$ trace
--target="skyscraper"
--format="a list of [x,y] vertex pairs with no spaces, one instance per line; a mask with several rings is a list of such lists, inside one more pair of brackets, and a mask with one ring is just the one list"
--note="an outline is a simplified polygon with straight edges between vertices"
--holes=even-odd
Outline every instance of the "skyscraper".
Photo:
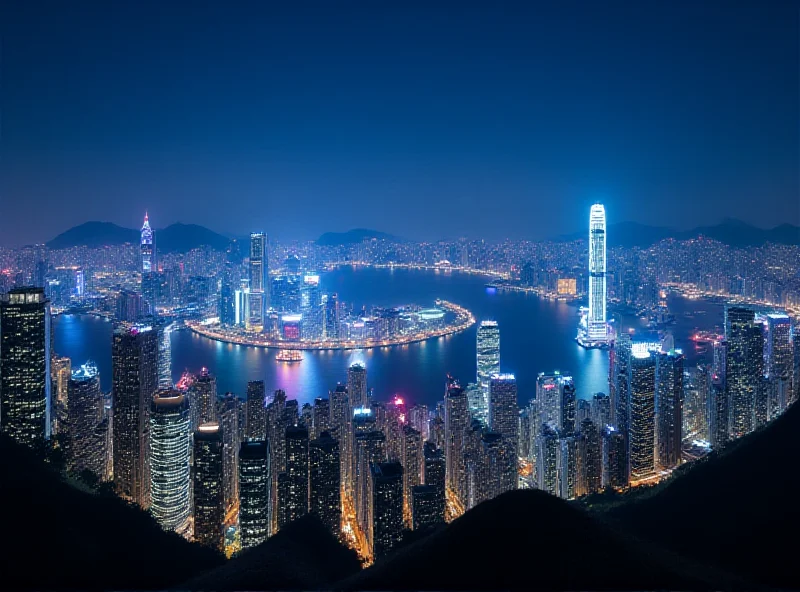
[[551,423],[546,423],[541,426],[541,430],[536,439],[535,445],[537,450],[536,455],[535,478],[537,488],[553,495],[558,495],[558,475],[557,471],[558,465],[559,436],[558,432]]
[[726,377],[726,387],[728,392],[729,414],[729,430],[731,438],[738,438],[751,432],[755,426],[756,399],[763,382],[763,364],[764,342],[761,326],[755,322],[754,310],[743,307],[732,306],[725,309],[727,350]]
[[425,442],[423,446],[424,464],[424,484],[433,488],[434,492],[435,505],[433,511],[437,523],[443,523],[445,519],[445,503],[446,499],[445,488],[446,465],[444,456],[441,450],[437,448],[433,442]]
[[341,528],[341,499],[340,456],[339,443],[326,431],[322,431],[317,439],[311,441],[309,445],[309,472],[310,512],[318,517],[328,528],[334,536],[339,536]]
[[578,484],[578,448],[576,438],[571,435],[562,438],[558,440],[556,459],[557,482],[556,487],[558,496],[564,499],[574,499],[576,496],[576,487]]
[[142,273],[149,273],[157,270],[156,259],[156,254],[155,233],[151,228],[149,222],[148,214],[146,212],[141,230],[140,252],[141,256],[141,269]]
[[634,349],[631,357],[630,374],[630,425],[629,429],[630,453],[630,473],[632,479],[640,479],[649,477],[655,472],[655,357],[645,348]]
[[590,419],[584,419],[580,425],[580,433],[576,438],[577,442],[578,470],[578,485],[576,489],[576,495],[578,496],[596,493],[600,491],[602,486],[602,447],[601,436],[595,423]]
[[165,530],[178,531],[185,527],[190,514],[190,425],[188,401],[182,392],[174,390],[163,390],[156,393],[151,403],[150,420],[151,503],[150,510],[153,516]]
[[205,423],[200,425],[194,436],[194,447],[193,460],[194,464],[193,483],[194,518],[194,541],[204,545],[222,551],[224,547],[224,522],[225,512],[223,482],[223,447],[222,434],[218,423]]
[[68,404],[69,384],[71,377],[71,360],[67,357],[58,357],[54,355],[51,358],[51,420],[54,434],[64,434],[68,433]]
[[361,408],[365,408],[369,407],[369,403],[367,387],[367,373],[366,368],[362,365],[357,363],[350,366],[347,373],[347,390],[350,402],[351,409]]
[[627,438],[618,430],[611,426],[606,426],[603,430],[601,435],[602,439],[602,454],[603,476],[602,483],[603,487],[611,487],[615,489],[627,489],[629,482]]
[[158,389],[167,390],[173,388],[172,377],[171,350],[171,335],[173,328],[173,323],[164,321],[158,321],[155,325],[157,329],[158,337]]
[[484,418],[488,415],[489,385],[491,376],[500,372],[500,335],[497,321],[491,320],[483,320],[477,329],[476,348],[477,382],[483,395]]
[[594,341],[603,341],[607,340],[606,297],[606,221],[604,206],[600,204],[594,204],[590,211],[589,251],[589,308],[587,326],[589,340]]
[[238,481],[237,477],[238,465],[238,456],[240,444],[240,422],[242,402],[234,393],[227,393],[217,401],[217,416],[222,431],[223,447],[223,487],[226,510],[234,506],[238,498]]
[[418,485],[412,488],[411,496],[412,498],[412,529],[417,530],[443,523],[444,519],[443,514],[443,506],[440,514],[436,490],[433,486],[427,485]]
[[296,519],[308,513],[309,507],[309,447],[308,430],[303,426],[290,426],[285,431],[286,471],[279,478],[279,527],[283,528]]
[[683,379],[684,369],[684,358],[682,354],[674,350],[668,353],[657,353],[656,358],[656,407],[657,441],[658,445],[657,458],[659,467],[663,470],[675,468],[680,463],[681,455],[683,414],[682,416],[684,383]]
[[470,421],[466,393],[455,381],[450,380],[448,384],[445,399],[445,447],[446,469],[446,484],[462,505],[466,506],[467,496],[467,490],[465,456],[465,440]]
[[242,550],[262,544],[269,535],[269,505],[270,485],[269,472],[270,468],[268,442],[251,440],[242,443],[239,452],[239,519]]
[[769,418],[772,419],[785,410],[791,399],[791,393],[793,389],[793,381],[799,379],[793,376],[794,354],[795,345],[792,326],[790,317],[784,313],[771,313],[766,316],[766,326],[765,375],[769,383]]
[[50,307],[43,288],[14,288],[9,293],[0,295],[0,426],[3,432],[19,443],[41,451],[50,436],[50,403],[51,399],[50,352],[51,335],[50,320]]
[[87,469],[101,479],[106,475],[106,457],[107,451],[105,445],[107,438],[108,423],[104,421],[104,401],[100,386],[99,372],[94,362],[89,361],[72,371],[69,383],[67,426],[66,432],[69,437],[67,460],[67,465],[70,471],[77,473]]
[[489,395],[489,429],[501,436],[502,450],[497,462],[505,463],[500,468],[500,478],[499,491],[501,492],[517,489],[517,464],[519,440],[518,436],[519,428],[519,410],[517,402],[517,388],[516,377],[512,374],[505,373],[492,375],[490,380]]
[[404,469],[403,490],[403,495],[405,507],[405,512],[410,524],[410,520],[412,513],[412,488],[422,483],[422,474],[424,466],[423,449],[423,443],[420,432],[409,425],[405,425],[402,429],[402,444],[401,461]]
[[265,322],[266,311],[269,307],[269,283],[267,237],[264,232],[253,232],[250,236],[249,281],[249,316],[247,325],[249,330],[262,332]]
[[203,367],[200,373],[196,378],[192,386],[192,394],[196,399],[196,407],[198,415],[198,425],[204,423],[215,423],[217,420],[217,390],[216,377],[209,372],[207,368]]
[[398,544],[402,537],[403,521],[403,466],[398,462],[383,462],[371,464],[371,475],[368,494],[369,504],[367,536],[367,541],[375,561],[383,558]]
[[113,438],[113,464],[115,488],[121,497],[138,505],[144,509],[149,508],[150,497],[149,452],[150,423],[149,419],[151,402],[157,388],[157,355],[158,347],[156,331],[150,325],[134,325],[123,323],[116,328],[113,335],[112,354]]
[[266,394],[264,380],[248,381],[246,399],[246,440],[264,441],[266,437]]

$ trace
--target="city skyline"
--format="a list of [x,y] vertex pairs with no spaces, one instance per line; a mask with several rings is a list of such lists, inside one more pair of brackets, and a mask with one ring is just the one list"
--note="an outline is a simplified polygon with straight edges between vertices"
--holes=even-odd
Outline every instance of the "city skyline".
[[[468,3],[453,11],[445,6],[407,6],[404,12],[382,6],[317,7],[317,19],[294,8],[246,4],[238,11],[212,4],[196,12],[190,24],[174,8],[145,3],[138,10],[118,5],[102,13],[52,3],[45,27],[32,26],[42,13],[18,2],[3,17],[5,81],[3,131],[4,218],[0,231],[6,244],[41,242],[91,217],[137,228],[144,209],[167,225],[175,222],[198,223],[224,233],[240,232],[239,212],[247,211],[255,228],[301,240],[354,227],[373,228],[414,239],[437,239],[443,232],[439,219],[447,218],[454,233],[494,240],[505,237],[541,239],[577,230],[571,225],[593,201],[602,200],[614,218],[683,229],[717,222],[725,214],[768,228],[787,221],[798,225],[798,23],[790,3],[710,2],[651,6],[581,3],[580,10],[519,3],[503,12]],[[184,31],[182,50],[170,42],[174,31]],[[53,215],[35,219],[41,208]],[[103,35],[113,23],[115,35]]]

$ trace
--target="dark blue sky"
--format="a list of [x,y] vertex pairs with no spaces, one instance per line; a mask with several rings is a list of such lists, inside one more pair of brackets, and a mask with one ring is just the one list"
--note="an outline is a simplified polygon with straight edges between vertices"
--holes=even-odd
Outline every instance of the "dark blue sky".
[[686,228],[734,216],[764,226],[800,221],[800,74],[799,14],[796,2],[735,2],[731,1],[486,3],[406,2],[31,2],[1,3],[2,65],[0,160],[0,245],[46,240],[70,226],[95,218],[137,227],[147,207],[157,228],[177,221],[199,223],[221,232],[242,233],[258,227],[282,238],[312,238],[327,230],[369,227],[413,238],[470,237],[545,237],[582,228],[593,200],[605,201],[611,222],[627,220]]

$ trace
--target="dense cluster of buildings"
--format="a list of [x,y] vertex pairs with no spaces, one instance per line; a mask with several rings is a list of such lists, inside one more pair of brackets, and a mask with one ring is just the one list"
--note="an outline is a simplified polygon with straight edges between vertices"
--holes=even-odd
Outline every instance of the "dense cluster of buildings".
[[[57,356],[51,341],[51,269],[34,258],[30,280],[46,287],[13,287],[0,293],[0,430],[18,442],[41,451],[54,446],[63,448],[67,471],[112,483],[118,495],[148,511],[165,528],[219,550],[256,546],[297,518],[311,513],[368,559],[380,559],[401,541],[404,530],[432,527],[506,491],[531,486],[569,500],[608,489],[621,490],[659,480],[687,460],[762,427],[797,401],[800,390],[800,356],[790,315],[772,304],[739,302],[726,305],[724,334],[713,341],[713,363],[690,367],[669,336],[655,343],[607,333],[606,295],[626,299],[627,278],[620,286],[606,268],[605,217],[601,207],[592,209],[588,291],[587,339],[606,341],[610,352],[608,392],[578,398],[573,377],[557,372],[538,374],[535,396],[521,406],[515,375],[501,369],[499,325],[484,319],[477,329],[475,382],[446,377],[442,400],[433,408],[396,397],[385,402],[372,397],[364,365],[347,368],[346,380],[302,408],[282,390],[272,392],[263,381],[248,382],[244,398],[218,392],[214,374],[205,368],[173,385],[170,364],[170,323],[165,320],[164,271],[157,257],[155,236],[146,217],[135,275],[127,276],[124,270],[84,273],[72,296],[90,298],[110,273],[114,294],[111,397],[101,391],[97,366]],[[288,260],[286,274],[270,274],[266,235],[257,232],[250,237],[246,279],[232,273],[243,266],[223,257],[210,284],[206,303],[178,301],[177,308],[216,311],[253,331],[273,331],[272,314],[279,314],[278,331],[291,340],[283,316],[295,314],[314,321],[297,327],[297,335],[340,333],[352,317],[341,314],[335,294],[324,299],[301,257]],[[768,270],[776,284],[766,292],[751,292],[751,298],[791,300],[793,291],[782,265],[777,263]],[[677,274],[667,264],[653,268],[655,282],[704,282],[711,276],[687,269]],[[461,261],[494,252],[462,243]],[[358,245],[359,257],[375,258],[381,244]],[[402,327],[402,314],[392,308],[379,318]],[[637,254],[636,266],[648,266],[652,260],[645,252]],[[751,266],[733,267],[750,278]],[[558,248],[559,256],[569,257],[569,245]]]

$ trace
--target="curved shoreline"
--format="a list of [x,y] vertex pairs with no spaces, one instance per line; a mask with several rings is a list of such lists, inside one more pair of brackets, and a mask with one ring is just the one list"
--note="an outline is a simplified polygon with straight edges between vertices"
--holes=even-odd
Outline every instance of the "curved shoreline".
[[219,325],[205,326],[195,322],[185,324],[192,332],[207,338],[224,343],[270,349],[297,350],[308,351],[370,349],[406,345],[421,342],[462,332],[475,324],[476,320],[473,314],[465,308],[450,302],[437,299],[436,304],[456,315],[455,323],[442,328],[409,336],[402,336],[379,341],[371,340],[359,342],[352,341],[330,342],[323,341],[317,342],[294,342],[286,341],[254,340],[245,336],[234,336],[216,332],[211,328]]

